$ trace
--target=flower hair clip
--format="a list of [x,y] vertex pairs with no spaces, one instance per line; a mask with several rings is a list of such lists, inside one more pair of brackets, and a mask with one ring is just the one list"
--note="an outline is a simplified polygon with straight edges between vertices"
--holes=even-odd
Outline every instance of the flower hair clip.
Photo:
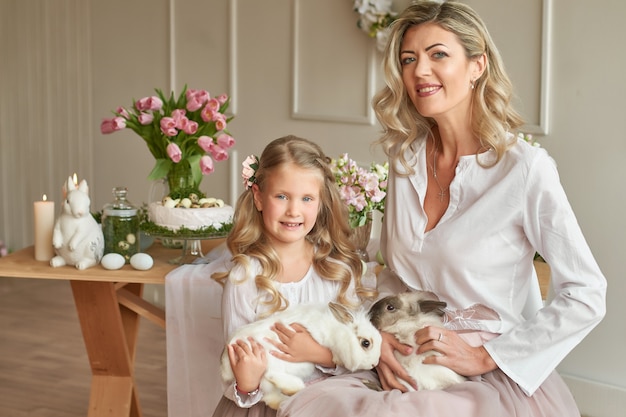
[[242,166],[242,173],[243,183],[246,189],[247,190],[251,188],[256,181],[255,173],[259,166],[259,159],[254,155],[250,155],[243,161]]

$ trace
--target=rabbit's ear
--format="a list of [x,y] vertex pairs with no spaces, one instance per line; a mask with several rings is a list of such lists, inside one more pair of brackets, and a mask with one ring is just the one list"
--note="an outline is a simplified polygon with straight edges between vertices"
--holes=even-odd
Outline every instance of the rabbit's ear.
[[443,309],[448,305],[444,301],[427,300],[423,300],[419,302],[419,306],[420,310],[424,313],[428,313],[433,312],[442,317],[445,313]]
[[73,177],[68,177],[68,179],[65,186],[64,193],[65,194],[76,189],[75,184],[72,178]]
[[89,192],[88,185],[85,179],[82,179],[78,187],[79,191],[80,191],[86,194]]
[[340,322],[345,324],[354,322],[354,317],[346,307],[342,305],[337,303],[329,302],[328,306],[329,306],[330,310],[336,319]]

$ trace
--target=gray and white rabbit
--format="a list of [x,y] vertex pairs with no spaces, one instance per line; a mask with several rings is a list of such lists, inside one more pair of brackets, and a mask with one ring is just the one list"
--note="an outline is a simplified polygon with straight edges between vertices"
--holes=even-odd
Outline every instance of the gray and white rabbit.
[[104,246],[103,233],[101,227],[92,216],[90,210],[90,201],[88,187],[86,180],[82,180],[77,187],[70,176],[63,188],[64,198],[61,213],[54,226],[52,240],[53,246],[57,255],[50,260],[50,266],[55,267],[66,265],[74,265],[77,269],[82,270],[98,264],[103,256]]
[[[263,345],[266,350],[275,350],[274,346],[267,342],[265,338],[279,341],[278,336],[270,329],[277,321],[287,325],[294,323],[301,323],[319,344],[331,350],[334,363],[351,371],[374,368],[379,362],[382,338],[379,332],[370,322],[368,312],[364,309],[352,311],[339,304],[331,302],[327,304],[314,303],[297,305],[255,322],[246,325],[237,330],[231,338],[229,344],[239,340],[247,341],[250,336]],[[260,384],[260,391],[263,396],[262,400],[271,408],[277,409],[281,402],[304,388],[306,379],[315,373],[315,364],[307,362],[296,363],[284,361],[271,355],[267,355],[268,360],[267,367]],[[234,378],[226,349],[221,357],[221,372],[223,381],[227,384],[232,384]]]
[[[394,335],[400,342],[412,346],[416,350],[418,346],[415,340],[415,332],[427,326],[443,327],[442,318],[444,314],[445,302],[432,299],[430,293],[419,291],[412,291],[382,298],[372,305],[370,309],[370,318],[375,327],[380,330]],[[422,364],[425,357],[440,354],[433,350],[420,354],[414,354],[404,355],[396,351],[395,356],[400,363],[417,383],[419,390],[442,389],[467,379],[446,367],[435,364]],[[407,382],[400,380],[410,390],[414,390]]]

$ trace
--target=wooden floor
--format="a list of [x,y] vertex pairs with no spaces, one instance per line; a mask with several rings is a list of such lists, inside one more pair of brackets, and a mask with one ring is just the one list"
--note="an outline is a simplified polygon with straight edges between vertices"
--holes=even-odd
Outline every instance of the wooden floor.
[[[63,281],[0,278],[0,417],[7,417],[85,417],[87,413],[91,375],[69,282]],[[165,330],[146,320],[141,318],[136,358],[135,374],[140,403],[145,417],[167,417]]]

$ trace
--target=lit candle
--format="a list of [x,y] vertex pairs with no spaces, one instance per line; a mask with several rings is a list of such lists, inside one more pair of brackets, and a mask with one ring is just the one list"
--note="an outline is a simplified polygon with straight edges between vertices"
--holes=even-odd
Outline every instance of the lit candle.
[[238,160],[238,154],[236,150],[233,150],[230,157],[230,202],[233,207],[235,206],[237,201],[238,195],[238,185],[240,181],[241,175],[241,166]]
[[54,202],[48,201],[46,196],[44,193],[42,201],[36,201],[34,204],[34,214],[35,244],[34,249],[35,255],[35,259],[39,261],[49,261],[54,255],[54,249],[52,243],[52,237],[55,219],[55,215]]

